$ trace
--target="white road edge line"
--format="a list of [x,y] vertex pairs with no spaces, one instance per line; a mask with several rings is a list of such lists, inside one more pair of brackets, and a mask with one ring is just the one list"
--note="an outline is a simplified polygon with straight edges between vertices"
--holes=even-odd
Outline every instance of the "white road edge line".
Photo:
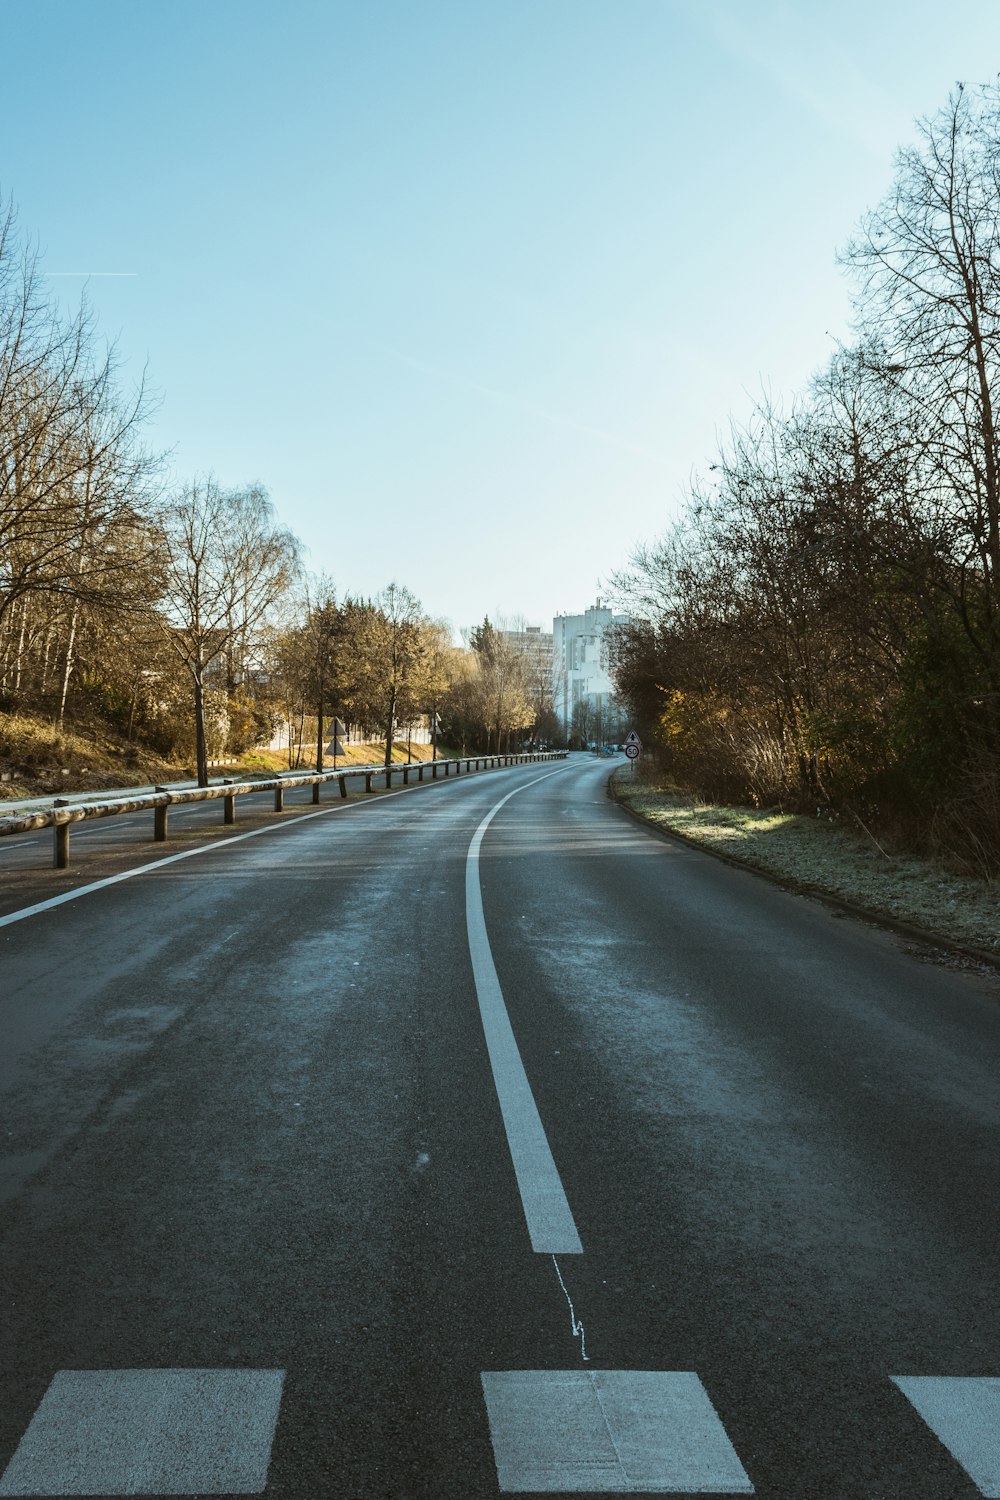
[[[319,810],[224,838],[214,843],[183,851],[81,887],[0,917],[0,928],[16,923],[107,887],[185,859],[226,847],[259,835],[293,827],[299,823],[335,812],[345,812],[378,805],[386,800],[426,788],[431,783],[419,783],[393,791],[385,791],[371,802],[346,803],[338,802]],[[471,784],[466,780],[456,779],[453,785]]]
[[466,865],[466,917],[469,949],[486,1042],[505,1129],[533,1250],[550,1255],[583,1254],[583,1247],[544,1130],[515,1039],[494,964],[485,923],[479,871],[480,848],[486,830],[499,810],[517,793],[567,769],[562,767],[520,785],[497,802],[479,825],[470,844]]

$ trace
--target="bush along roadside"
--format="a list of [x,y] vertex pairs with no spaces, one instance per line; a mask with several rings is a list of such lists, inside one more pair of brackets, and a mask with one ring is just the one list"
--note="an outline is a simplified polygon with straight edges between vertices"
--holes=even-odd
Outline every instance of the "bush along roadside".
[[1000,963],[1000,885],[953,873],[930,859],[887,851],[866,833],[805,815],[704,803],[669,785],[657,784],[622,766],[611,777],[611,794],[619,803],[652,826],[681,837],[709,851],[761,871],[792,888],[836,899],[875,917],[915,929],[931,943],[973,951]]

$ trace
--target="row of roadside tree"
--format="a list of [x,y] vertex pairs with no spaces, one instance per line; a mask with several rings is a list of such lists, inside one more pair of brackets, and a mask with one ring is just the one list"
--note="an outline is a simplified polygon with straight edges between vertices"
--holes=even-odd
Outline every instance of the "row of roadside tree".
[[278,520],[263,487],[226,488],[209,478],[174,488],[165,478],[165,464],[142,441],[150,407],[145,383],[126,390],[114,349],[102,343],[87,304],[67,318],[46,293],[37,260],[8,203],[0,212],[0,755],[5,727],[21,710],[46,715],[56,732],[91,717],[169,757],[194,760],[200,782],[207,782],[209,757],[237,754],[271,739],[278,724],[310,723],[319,758],[329,721],[338,716],[384,744],[387,761],[398,730],[424,719],[456,748],[488,750],[553,738],[552,684],[507,631],[485,619],[459,647],[445,624],[429,618],[409,589],[392,582],[376,598],[337,597],[330,580],[305,576],[298,539]]
[[731,430],[706,481],[695,482],[681,520],[660,540],[639,550],[617,585],[634,623],[617,634],[617,688],[674,781],[708,797],[819,810],[886,827],[947,853],[989,878],[1000,870],[1000,89],[959,87],[941,113],[920,123],[917,143],[898,153],[893,185],[884,202],[865,218],[843,257],[855,286],[856,342],[838,352],[789,411],[763,401],[751,423]]

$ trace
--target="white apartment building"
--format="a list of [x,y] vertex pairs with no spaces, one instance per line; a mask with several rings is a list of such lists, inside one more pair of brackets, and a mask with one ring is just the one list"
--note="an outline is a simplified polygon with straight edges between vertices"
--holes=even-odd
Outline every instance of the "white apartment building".
[[589,706],[593,730],[603,729],[605,738],[617,732],[618,707],[610,674],[605,635],[612,625],[628,623],[628,615],[616,615],[598,600],[582,614],[557,616],[553,622],[553,683],[554,705],[568,737],[572,730],[575,711],[582,702]]

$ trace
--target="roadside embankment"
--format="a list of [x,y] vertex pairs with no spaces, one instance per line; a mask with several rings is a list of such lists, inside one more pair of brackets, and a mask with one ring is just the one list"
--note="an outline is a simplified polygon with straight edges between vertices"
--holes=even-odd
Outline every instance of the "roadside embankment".
[[[139,742],[128,741],[98,715],[57,730],[50,721],[30,713],[8,714],[0,711],[0,804],[67,794],[93,794],[192,779],[196,772],[190,760],[160,756]],[[287,750],[252,749],[240,755],[209,762],[212,777],[248,778],[274,775],[285,770],[310,770],[316,763],[316,743],[300,746],[294,758]],[[328,750],[324,760],[327,769],[383,763],[385,742],[346,744],[335,759]],[[392,762],[429,760],[433,753],[431,745],[407,743],[405,739],[393,743]],[[451,758],[456,752],[439,744],[438,758]]]
[[653,826],[683,838],[707,850],[759,870],[792,888],[839,900],[874,916],[920,930],[931,941],[980,951],[1000,958],[1000,887],[969,876],[955,874],[930,859],[882,850],[867,833],[827,821],[777,811],[707,804],[671,788],[648,782],[622,766],[611,777],[611,793],[624,807]]

